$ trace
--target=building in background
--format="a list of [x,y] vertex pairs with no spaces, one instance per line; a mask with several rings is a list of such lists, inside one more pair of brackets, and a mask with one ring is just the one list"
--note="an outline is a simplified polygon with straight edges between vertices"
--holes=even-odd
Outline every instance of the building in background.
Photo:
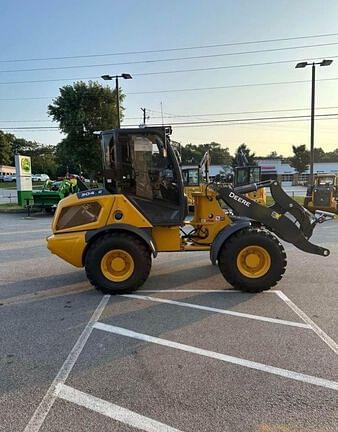
[[[296,171],[295,169],[282,159],[278,158],[279,159],[257,159],[256,162],[261,167],[262,181],[269,180],[278,180],[284,187],[291,186],[306,186],[309,178],[309,169],[300,175]],[[314,173],[338,173],[338,162],[321,162],[319,163],[314,163]],[[220,165],[210,165],[209,176],[211,180],[218,174],[224,175],[233,172],[232,166]],[[186,168],[190,165],[185,165],[181,168]]]
[[15,175],[16,173],[16,168],[13,166],[0,165],[0,181],[2,180],[5,175]]
[[[275,179],[282,183],[283,186],[294,186],[301,185],[306,186],[309,178],[309,168],[303,173],[299,175],[293,167],[292,167],[286,162],[279,158],[277,159],[257,159],[257,164],[261,167],[262,177],[262,181],[271,179],[275,181]],[[318,163],[314,163],[314,173],[338,173],[338,162],[320,162]]]

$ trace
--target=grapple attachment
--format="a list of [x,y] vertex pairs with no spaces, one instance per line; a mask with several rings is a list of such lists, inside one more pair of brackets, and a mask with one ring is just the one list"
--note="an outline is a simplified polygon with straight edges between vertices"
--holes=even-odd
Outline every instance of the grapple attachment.
[[[218,194],[218,198],[222,199],[233,211],[237,216],[246,217],[263,225],[283,240],[292,244],[301,250],[306,252],[324,256],[328,256],[330,252],[328,249],[312,244],[309,240],[317,223],[323,222],[323,215],[317,217],[311,213],[285,193],[285,192],[277,181],[272,181],[267,183],[257,185],[253,184],[235,188],[229,186],[215,187]],[[268,207],[259,204],[242,194],[253,191],[269,185],[274,204]],[[330,217],[325,216],[325,221]]]

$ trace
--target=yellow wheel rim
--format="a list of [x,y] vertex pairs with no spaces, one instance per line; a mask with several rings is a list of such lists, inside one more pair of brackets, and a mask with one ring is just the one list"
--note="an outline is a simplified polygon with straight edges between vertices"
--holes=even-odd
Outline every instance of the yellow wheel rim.
[[269,270],[271,266],[271,259],[270,255],[266,249],[260,246],[255,245],[251,245],[246,247],[239,252],[237,256],[237,266],[240,273],[249,278],[258,278],[264,276]]
[[101,261],[101,270],[104,276],[111,281],[116,282],[122,282],[127,280],[132,274],[134,270],[134,261],[131,255],[127,252],[123,250],[118,249],[114,249],[106,253],[103,257]]

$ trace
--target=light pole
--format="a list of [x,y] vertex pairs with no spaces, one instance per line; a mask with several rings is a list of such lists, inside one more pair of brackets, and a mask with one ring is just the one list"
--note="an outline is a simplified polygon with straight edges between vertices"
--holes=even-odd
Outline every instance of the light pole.
[[119,93],[119,87],[118,80],[119,78],[128,79],[132,79],[132,77],[131,75],[127,73],[124,73],[120,75],[113,75],[115,76],[107,75],[102,75],[101,78],[105,80],[111,80],[115,78],[115,84],[116,98],[117,118],[117,127],[120,128],[120,112]]
[[301,62],[296,64],[295,68],[304,68],[307,66],[312,66],[312,70],[311,93],[311,118],[310,141],[310,168],[309,185],[313,187],[314,181],[314,128],[315,106],[315,77],[316,65],[323,66],[328,66],[332,64],[333,60],[325,59],[320,62]]

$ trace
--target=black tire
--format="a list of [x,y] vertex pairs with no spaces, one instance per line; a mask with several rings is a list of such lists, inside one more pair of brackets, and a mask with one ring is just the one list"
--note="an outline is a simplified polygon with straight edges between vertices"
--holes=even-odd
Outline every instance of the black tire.
[[51,207],[45,207],[45,212],[49,214],[54,214],[55,212],[55,208]]
[[[120,232],[112,234],[106,234],[100,237],[91,244],[86,254],[85,261],[85,270],[90,283],[98,289],[105,293],[114,294],[131,292],[141,286],[147,279],[149,275],[151,267],[151,254],[146,244],[135,236]],[[133,260],[134,268],[130,277],[122,282],[115,282],[107,278],[103,273],[101,267],[101,260],[108,252],[116,249],[123,250],[129,254]]]
[[[243,291],[255,293],[270,289],[283,277],[287,263],[285,250],[277,238],[269,232],[263,229],[255,228],[251,228],[241,230],[232,235],[222,246],[218,259],[218,264],[221,272],[225,279],[235,288]],[[237,258],[240,252],[245,248],[252,245],[259,246],[264,249],[269,254],[271,263],[266,273],[260,277],[249,277],[242,273],[237,264]]]

